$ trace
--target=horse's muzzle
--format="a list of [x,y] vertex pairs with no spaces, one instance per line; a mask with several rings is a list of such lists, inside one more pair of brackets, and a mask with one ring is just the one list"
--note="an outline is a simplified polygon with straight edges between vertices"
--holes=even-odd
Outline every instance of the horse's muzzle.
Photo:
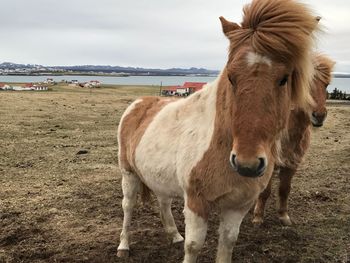
[[323,113],[312,112],[311,121],[312,125],[315,127],[322,127],[327,115],[327,112]]
[[267,165],[266,158],[258,158],[254,161],[248,162],[239,161],[236,155],[231,153],[230,162],[234,170],[238,172],[238,174],[242,176],[255,178],[256,177],[261,177],[264,173]]

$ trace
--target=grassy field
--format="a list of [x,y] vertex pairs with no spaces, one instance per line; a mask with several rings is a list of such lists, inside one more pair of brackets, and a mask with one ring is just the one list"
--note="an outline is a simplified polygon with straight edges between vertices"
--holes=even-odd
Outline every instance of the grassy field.
[[[158,87],[105,86],[100,89],[86,89],[57,85],[49,92],[0,92],[0,262],[125,262],[115,257],[122,223],[120,175],[117,165],[117,126],[121,115],[128,104],[138,96],[159,94]],[[314,131],[310,150],[294,181],[291,195],[290,210],[294,226],[282,227],[277,220],[274,195],[271,199],[266,214],[265,222],[259,229],[252,226],[250,212],[243,222],[239,239],[232,255],[235,262],[350,262],[350,106],[332,104],[324,127]],[[126,262],[180,262],[183,256],[182,244],[173,246],[166,240],[158,214],[157,204],[154,202],[145,206],[138,205],[132,225],[131,256]],[[217,218],[214,213],[211,218],[207,240],[198,262],[214,262],[217,239]],[[176,200],[173,206],[175,219],[181,233],[184,229],[181,200]]]

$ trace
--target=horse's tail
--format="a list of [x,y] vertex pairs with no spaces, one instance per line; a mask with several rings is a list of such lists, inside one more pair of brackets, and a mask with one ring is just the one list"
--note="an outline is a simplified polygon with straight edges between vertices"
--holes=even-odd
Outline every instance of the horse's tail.
[[141,189],[140,193],[141,197],[141,201],[143,205],[151,201],[151,190],[143,183],[141,183]]

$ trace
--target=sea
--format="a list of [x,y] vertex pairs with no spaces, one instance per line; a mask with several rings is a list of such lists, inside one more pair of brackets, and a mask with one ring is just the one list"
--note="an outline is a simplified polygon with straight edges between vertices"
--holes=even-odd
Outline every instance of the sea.
[[[130,76],[126,77],[104,76],[90,76],[68,75],[64,75],[60,76],[0,76],[0,82],[4,82],[9,83],[11,82],[16,83],[39,82],[43,82],[48,78],[52,78],[53,80],[58,82],[63,80],[66,81],[76,80],[80,82],[87,82],[91,80],[99,80],[102,84],[125,85],[145,85],[160,86],[181,85],[185,82],[210,82],[215,80],[216,76]],[[350,95],[350,78],[333,78],[332,83],[327,87],[328,92],[332,92],[336,88]]]

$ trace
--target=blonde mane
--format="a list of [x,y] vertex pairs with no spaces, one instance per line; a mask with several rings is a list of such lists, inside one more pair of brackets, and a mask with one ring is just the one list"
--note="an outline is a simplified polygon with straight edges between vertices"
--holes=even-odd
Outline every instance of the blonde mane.
[[255,52],[265,55],[276,61],[284,63],[294,69],[292,77],[293,86],[292,89],[292,98],[295,104],[306,110],[314,103],[310,94],[310,84],[313,78],[314,67],[310,58],[311,54],[308,52],[312,49],[314,42],[314,33],[317,28],[318,22],[316,18],[308,7],[293,0],[255,0],[251,4],[244,6],[244,16],[240,27],[236,30],[231,31],[228,35],[231,43],[230,48],[230,56],[243,44],[251,46]]
[[328,57],[322,54],[318,53],[317,53],[313,55],[313,60],[315,71],[315,77],[325,84],[329,84],[331,82],[332,78],[332,74],[331,74],[335,64],[335,62]]

